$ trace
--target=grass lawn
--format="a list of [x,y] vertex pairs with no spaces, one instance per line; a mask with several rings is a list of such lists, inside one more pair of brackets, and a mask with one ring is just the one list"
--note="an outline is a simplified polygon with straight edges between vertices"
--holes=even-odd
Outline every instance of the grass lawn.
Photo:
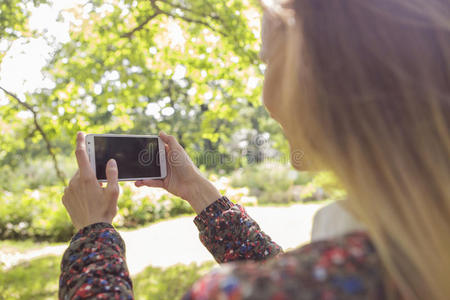
[[42,241],[43,242],[37,242],[31,239],[27,239],[25,240],[20,241],[14,240],[4,240],[0,241],[0,246],[1,252],[6,253],[13,253],[17,252],[21,253],[32,250],[37,249],[39,249],[48,246],[54,246],[63,245],[67,243],[58,243]]
[[[46,299],[57,299],[60,257],[56,256],[49,256],[23,263],[5,272],[0,272],[0,299],[33,299],[37,300]],[[186,290],[199,278],[210,270],[216,264],[212,261],[199,265],[194,264],[186,265],[177,265],[167,268],[149,267],[133,278],[135,299],[150,299],[169,300],[180,299]]]

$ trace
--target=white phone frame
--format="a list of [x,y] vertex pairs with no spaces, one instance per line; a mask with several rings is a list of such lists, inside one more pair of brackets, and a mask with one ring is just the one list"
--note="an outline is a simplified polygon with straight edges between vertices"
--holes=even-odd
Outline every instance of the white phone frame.
[[[94,138],[95,136],[110,137],[128,137],[151,138],[157,138],[158,140],[159,164],[161,173],[161,177],[153,177],[131,178],[119,178],[119,181],[132,181],[150,179],[164,179],[167,175],[167,169],[165,149],[165,145],[159,136],[155,135],[141,135],[119,134],[89,134],[85,136],[86,148],[90,163],[90,164],[94,171],[94,174],[96,174],[95,153],[95,143]],[[99,182],[107,182],[107,179],[98,179]]]

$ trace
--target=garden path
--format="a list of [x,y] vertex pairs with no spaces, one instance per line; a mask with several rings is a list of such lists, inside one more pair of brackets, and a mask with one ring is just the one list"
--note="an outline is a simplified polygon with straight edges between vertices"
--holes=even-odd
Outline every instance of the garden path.
[[[131,231],[119,231],[125,241],[127,249],[127,261],[130,272],[133,276],[149,266],[167,267],[178,263],[187,264],[194,262],[199,263],[213,259],[211,255],[199,241],[198,232],[193,222],[193,216],[187,216],[164,221]],[[247,207],[248,214],[259,223],[260,227],[285,249],[294,248],[309,241],[314,214],[324,204],[297,204],[292,206],[282,207]],[[3,262],[5,267],[9,268],[21,262],[48,255],[62,255],[67,245],[59,245],[57,246],[49,246],[21,253],[6,253],[0,249],[0,266]]]

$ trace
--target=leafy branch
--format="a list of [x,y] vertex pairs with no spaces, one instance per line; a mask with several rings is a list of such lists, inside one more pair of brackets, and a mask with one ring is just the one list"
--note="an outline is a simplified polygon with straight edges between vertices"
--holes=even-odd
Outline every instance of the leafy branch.
[[19,105],[23,107],[27,110],[32,113],[33,117],[33,121],[36,128],[32,131],[38,131],[42,137],[45,143],[48,152],[52,158],[54,166],[57,176],[62,183],[66,186],[66,181],[65,177],[63,173],[59,167],[53,147],[50,141],[42,127],[39,123],[38,118],[38,114],[32,106],[26,102],[19,99],[16,95],[0,86],[0,88],[3,92],[16,101]]
[[153,19],[159,15],[159,12],[155,12],[155,13],[149,16],[141,23],[136,27],[130,31],[121,35],[122,38],[131,38],[134,33],[138,31],[143,29],[146,24],[147,24]]
[[[178,4],[174,4],[168,1],[164,0],[149,0],[152,6],[154,13],[146,18],[144,21],[130,31],[121,35],[122,38],[131,38],[135,32],[141,30],[153,19],[159,15],[164,15],[169,16],[175,19],[180,19],[186,22],[190,23],[194,23],[205,26],[210,29],[214,32],[218,33],[225,37],[229,35],[228,33],[223,31],[216,28],[210,24],[200,19],[189,17],[185,15],[177,15],[172,13],[168,11],[162,10],[157,4],[157,2],[161,2],[166,4],[174,8],[189,12],[197,17],[203,18],[207,17],[186,7]],[[220,20],[220,18],[216,15],[210,16],[213,19]]]
[[[173,3],[167,0],[157,0],[164,3],[174,8],[177,8],[183,11],[186,11],[190,13],[201,17],[205,17],[205,15],[204,15],[199,12],[182,5]],[[218,15],[210,15],[207,17],[209,17],[216,20],[221,20]],[[211,7],[211,4],[209,3],[204,3],[206,4]]]

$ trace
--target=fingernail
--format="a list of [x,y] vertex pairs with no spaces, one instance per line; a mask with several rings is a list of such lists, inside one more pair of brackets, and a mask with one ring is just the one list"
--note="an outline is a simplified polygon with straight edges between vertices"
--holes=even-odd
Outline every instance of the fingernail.
[[109,166],[115,168],[117,168],[117,164],[115,160],[116,159],[110,159],[108,162]]
[[167,136],[167,135],[162,129],[160,132],[160,135],[164,135]]

